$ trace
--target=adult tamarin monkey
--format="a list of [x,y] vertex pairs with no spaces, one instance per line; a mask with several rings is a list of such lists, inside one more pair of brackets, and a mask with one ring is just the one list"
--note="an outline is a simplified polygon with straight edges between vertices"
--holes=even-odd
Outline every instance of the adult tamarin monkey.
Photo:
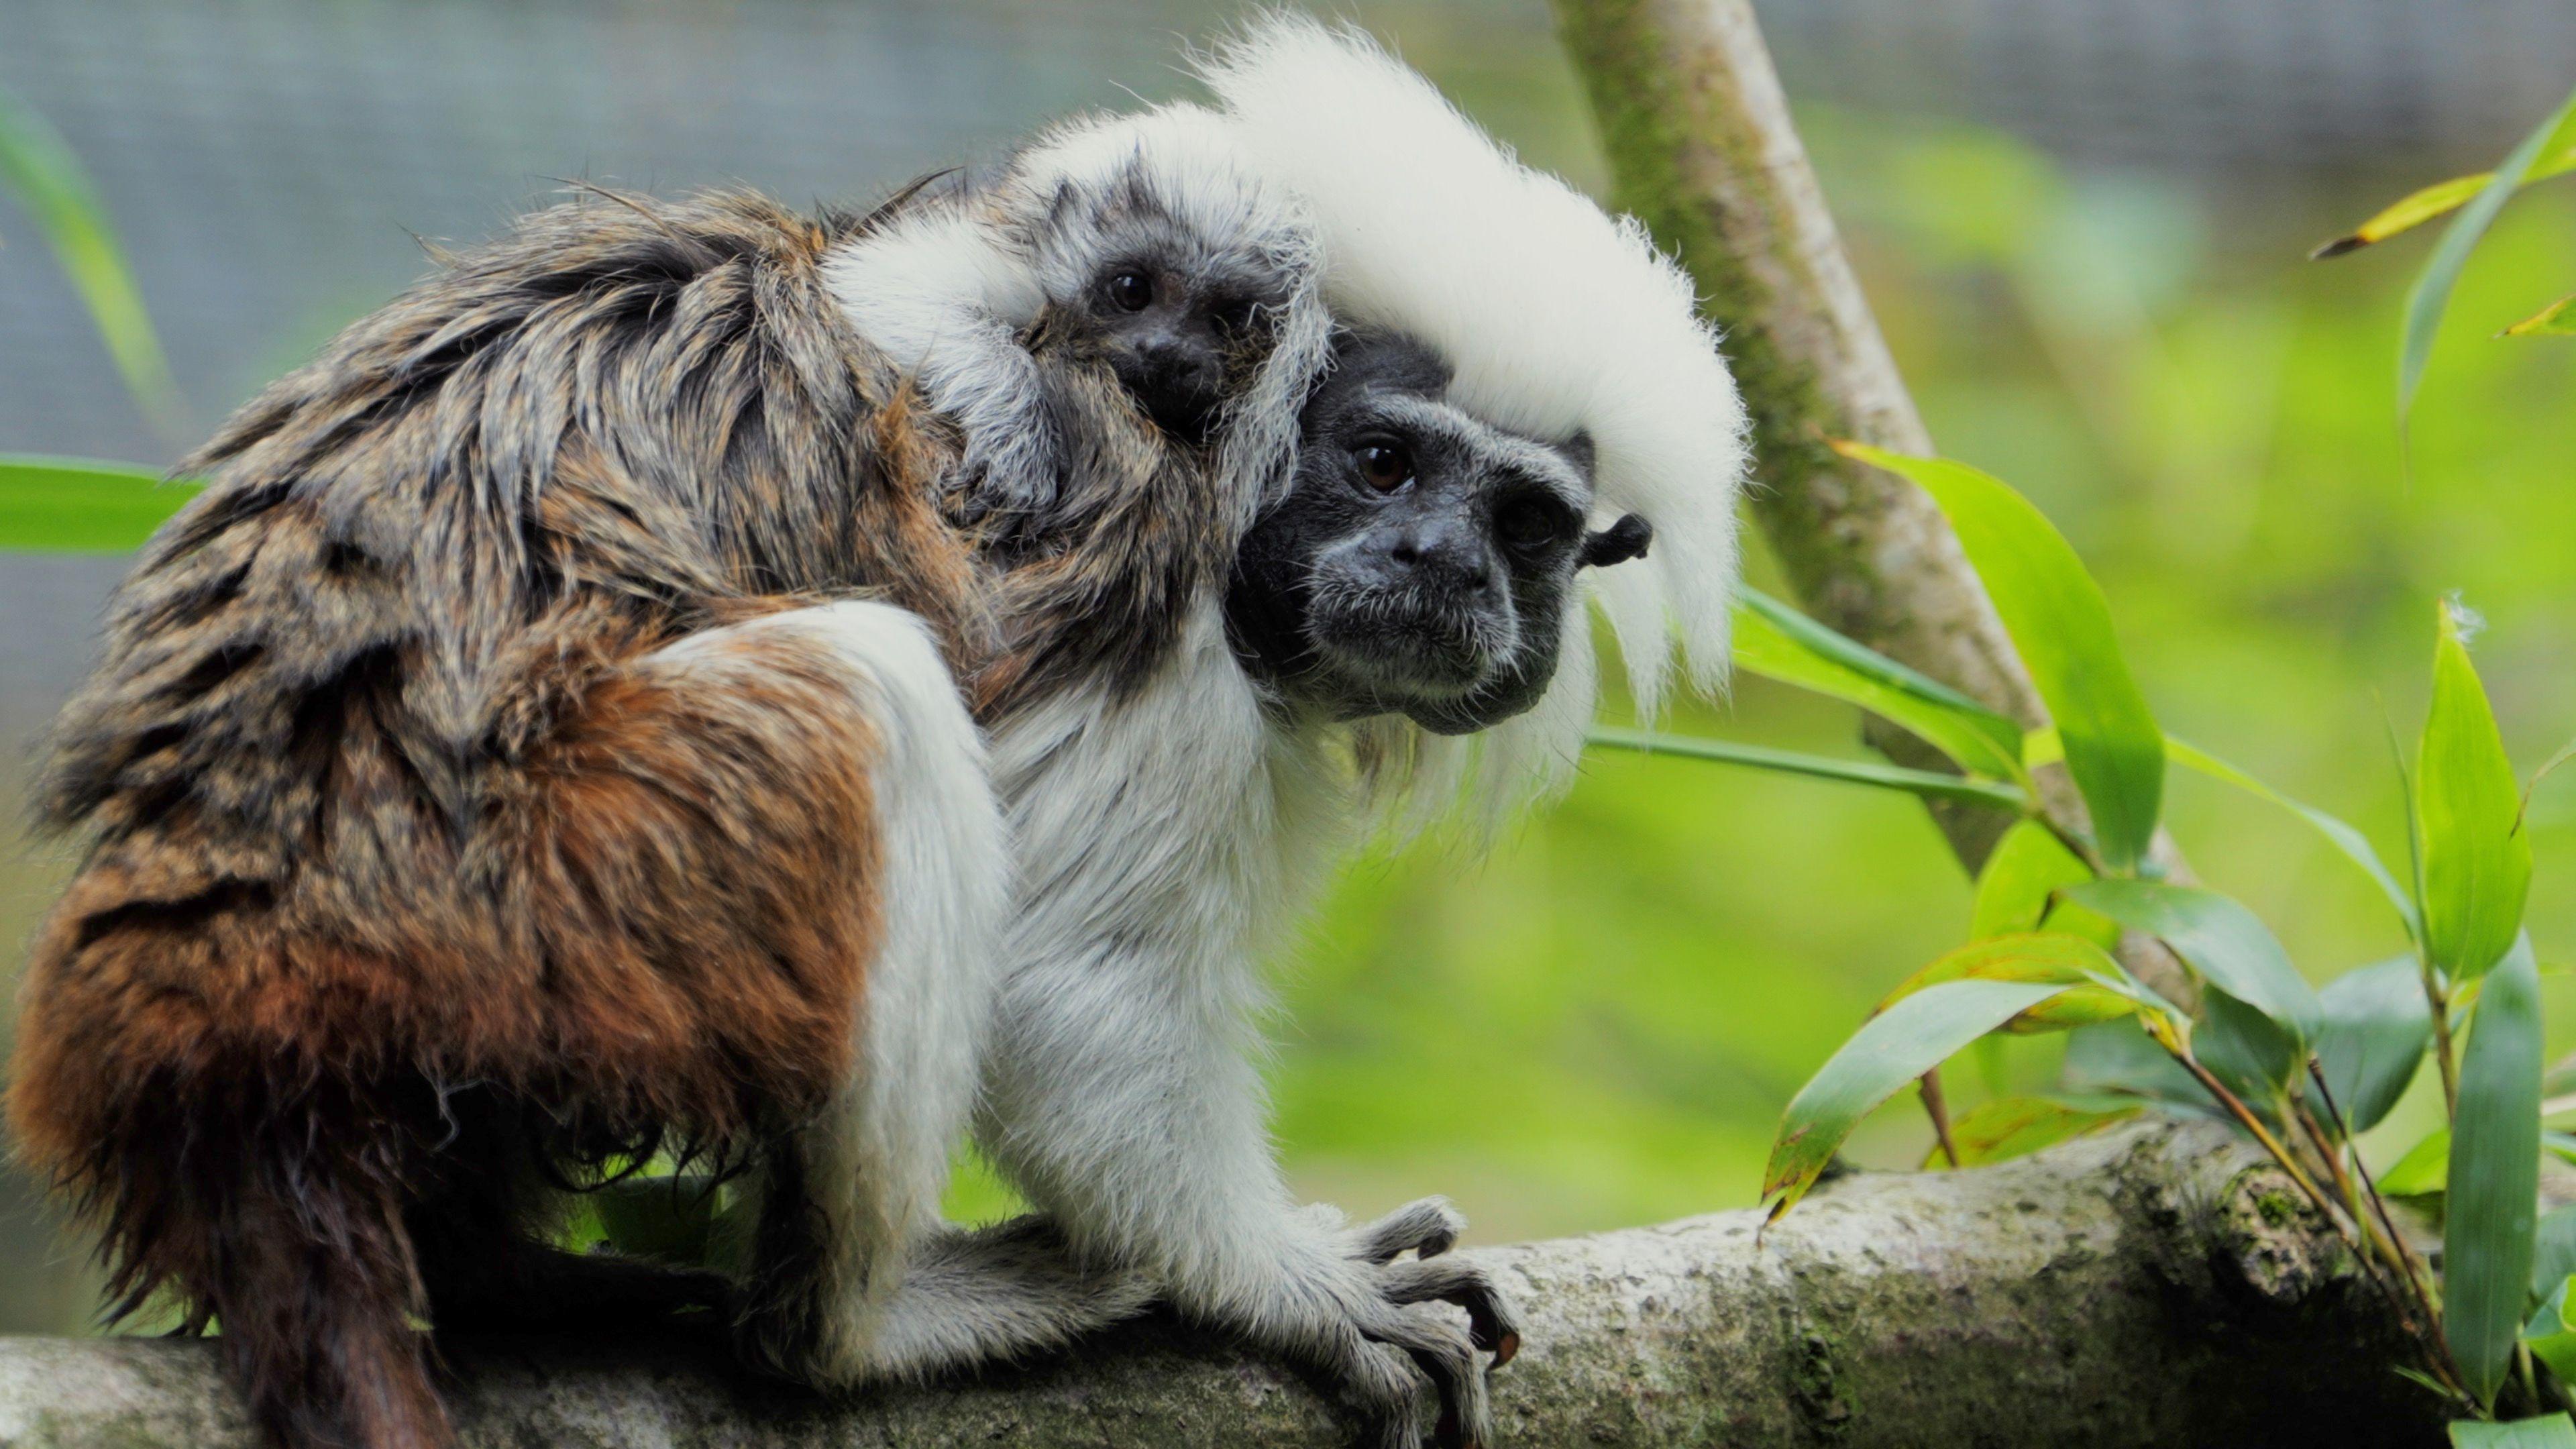
[[[1240,145],[1264,178],[1292,190],[1313,223],[1326,305],[1342,328],[1333,364],[1308,399],[1288,485],[1261,504],[1224,591],[1191,598],[1175,655],[1124,705],[1098,685],[1059,695],[998,727],[992,747],[1022,869],[977,1131],[987,1153],[1066,1237],[1076,1262],[1132,1265],[1185,1314],[1305,1362],[1344,1390],[1379,1447],[1419,1445],[1421,1388],[1437,1391],[1441,1444],[1486,1443],[1490,1416],[1478,1349],[1507,1357],[1515,1342],[1508,1312],[1475,1267],[1439,1254],[1459,1229],[1455,1213],[1431,1199],[1359,1228],[1293,1200],[1275,1165],[1257,1067],[1258,960],[1357,831],[1426,820],[1471,796],[1488,824],[1562,784],[1579,756],[1597,692],[1585,598],[1605,604],[1640,711],[1655,711],[1680,644],[1689,685],[1714,690],[1724,679],[1745,415],[1685,272],[1568,185],[1518,165],[1413,73],[1354,32],[1278,17],[1223,48],[1202,68]],[[1460,1326],[1433,1299],[1468,1308]]]
[[[548,1298],[675,1297],[670,1281],[521,1247],[477,1272],[520,1205],[491,1187],[671,1132],[758,1156],[763,1190],[746,1337],[768,1360],[833,1386],[1041,1348],[1156,1297],[1333,1375],[1385,1445],[1417,1444],[1416,1393],[1439,1391],[1443,1443],[1481,1442],[1488,1420],[1478,1349],[1510,1353],[1510,1316],[1477,1269],[1442,1257],[1459,1224],[1434,1200],[1355,1231],[1289,1200],[1262,1131],[1251,963],[1356,827],[1395,805],[1435,810],[1468,778],[1505,805],[1563,776],[1592,703],[1583,579],[1620,580],[1631,678],[1650,701],[1677,619],[1703,682],[1722,668],[1740,410],[1679,273],[1569,190],[1515,166],[1410,73],[1356,39],[1284,22],[1261,29],[1211,67],[1225,118],[1184,115],[1256,161],[1245,215],[1293,219],[1274,265],[1321,242],[1323,296],[1357,323],[1289,442],[1324,339],[1304,264],[1256,315],[1268,354],[1195,445],[1189,384],[1141,384],[1064,287],[994,332],[1038,359],[1059,469],[1023,469],[971,419],[992,371],[934,355],[962,330],[861,322],[880,284],[917,283],[929,312],[1018,290],[1017,241],[945,268],[888,216],[834,230],[769,219],[715,261],[670,265],[668,212],[613,230],[637,254],[531,289],[564,239],[486,254],[499,293],[378,319],[218,441],[219,485],[157,544],[118,609],[103,677],[73,707],[51,809],[101,838],[41,948],[13,1106],[32,1151],[93,1205],[131,1293],[168,1283],[221,1321],[266,1420],[299,1443],[434,1444],[444,1432],[403,1312],[451,1326]],[[976,1133],[1041,1214],[982,1234],[939,1230],[931,1212],[955,1116],[980,1075]],[[638,377],[642,357],[724,358],[728,370],[684,387]],[[782,610],[773,596],[858,583],[877,600]],[[996,799],[1017,861],[1007,915],[997,909]],[[589,347],[570,313],[599,304],[622,342]],[[1575,573],[1632,554],[1646,531],[1657,530],[1650,570]],[[226,649],[236,610],[291,622]],[[967,680],[991,754],[939,686]],[[534,454],[497,401],[552,428]],[[941,413],[907,410],[898,377],[917,376]],[[733,267],[732,299],[689,291]],[[727,346],[685,334],[733,318]]]
[[[1076,688],[1127,701],[1177,646],[1184,602],[1220,589],[1250,497],[1279,473],[1323,333],[1303,222],[1234,161],[1213,116],[1176,112],[1059,130],[974,187],[935,183],[867,216],[803,218],[743,195],[669,205],[602,195],[530,218],[502,242],[461,256],[246,407],[183,468],[209,487],[154,539],[112,604],[101,664],[61,717],[41,810],[92,843],[32,954],[9,1106],[19,1144],[102,1232],[119,1316],[164,1291],[220,1342],[262,1425],[287,1446],[445,1443],[414,1315],[443,1328],[630,1320],[641,1310],[732,1297],[720,1282],[544,1249],[541,1188],[663,1143],[759,1167],[765,1199],[746,1291],[744,1342],[765,1361],[829,1385],[1027,1349],[1142,1302],[1142,1283],[1027,1261],[1027,1229],[973,1246],[931,1241],[949,1151],[968,1126],[1010,880],[1000,812],[970,706],[1005,721]],[[947,227],[941,271],[890,266],[926,217]],[[869,305],[960,324],[926,347]],[[994,467],[972,444],[1005,425],[1026,425]],[[989,415],[971,388],[992,376],[1016,416]]]

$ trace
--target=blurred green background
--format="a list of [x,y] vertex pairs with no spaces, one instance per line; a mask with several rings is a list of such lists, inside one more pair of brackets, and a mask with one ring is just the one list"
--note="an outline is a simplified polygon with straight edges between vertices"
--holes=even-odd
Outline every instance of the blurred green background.
[[[2402,814],[2384,719],[2410,739],[2421,717],[2435,596],[2456,589],[2489,620],[2478,657],[2517,761],[2528,771],[2576,726],[2576,345],[2492,335],[2576,284],[2576,181],[2518,200],[2468,271],[2402,451],[2392,415],[2398,308],[2424,238],[2317,265],[2303,252],[2414,185],[2486,165],[2576,77],[2576,31],[2553,9],[2477,0],[2441,29],[2401,5],[2193,0],[2233,25],[2176,35],[2083,28],[2104,5],[1764,0],[1803,126],[1882,321],[1944,451],[1992,470],[2037,500],[2093,564],[2165,727],[2368,829],[2395,860]],[[471,239],[572,173],[664,190],[745,176],[794,199],[861,197],[1072,106],[1180,93],[1169,57],[1232,10],[1143,0],[1083,4],[555,3],[16,0],[0,18],[0,79],[70,135],[116,210],[200,428],[422,268],[404,230]],[[1596,754],[1566,800],[1478,859],[1435,844],[1358,863],[1279,969],[1277,1133],[1300,1189],[1365,1214],[1434,1190],[1454,1196],[1485,1241],[1590,1230],[1748,1204],[1779,1109],[1888,986],[1960,936],[1967,883],[1911,799],[1706,765]],[[188,442],[143,427],[18,214],[0,205],[0,447],[166,461]],[[2178,775],[2168,818],[2201,875],[2255,905],[2317,979],[2403,946],[2370,885],[2292,818]],[[1590,127],[1537,0],[1355,7],[1528,158],[1599,186]],[[13,811],[30,742],[76,673],[115,560],[0,557],[0,787]],[[19,1177],[0,1177],[0,1330],[78,1330],[92,1307],[88,1274]],[[1858,752],[1849,711],[1750,679],[1722,706],[1684,712],[1676,727],[1813,750]],[[2576,946],[2576,776],[2540,795],[2531,926],[2547,968]],[[1,974],[61,878],[59,848],[15,841],[0,858]],[[1951,1067],[1954,1102],[2053,1071],[2054,1039],[2012,1043],[1994,1072]],[[1854,1139],[1859,1161],[1910,1167],[1929,1134],[1902,1099]],[[2300,40],[2308,23],[2380,42],[2349,64]],[[2576,1046],[2576,989],[2552,972],[2553,1048]],[[2512,63],[2446,81],[2463,33]],[[2430,1123],[2420,1098],[2376,1135],[2385,1157]],[[968,1181],[959,1210],[990,1210],[990,1189]]]

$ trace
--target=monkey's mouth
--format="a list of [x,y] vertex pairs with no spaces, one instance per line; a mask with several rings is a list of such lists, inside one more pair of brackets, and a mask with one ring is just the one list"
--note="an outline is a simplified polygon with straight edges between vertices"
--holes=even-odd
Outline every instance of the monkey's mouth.
[[1401,708],[1413,701],[1460,699],[1484,683],[1511,652],[1513,631],[1507,619],[1498,620],[1486,611],[1446,604],[1411,591],[1319,591],[1308,618],[1308,640],[1317,654],[1349,681],[1362,687],[1378,708]]

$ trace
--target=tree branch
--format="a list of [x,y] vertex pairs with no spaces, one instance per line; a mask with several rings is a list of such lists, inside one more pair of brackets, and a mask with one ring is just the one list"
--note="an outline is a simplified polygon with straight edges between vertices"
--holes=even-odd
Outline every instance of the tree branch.
[[[2350,1260],[2280,1175],[2222,1127],[2165,1123],[2127,1129],[1998,1167],[1953,1173],[1852,1176],[1828,1183],[1759,1241],[1760,1213],[1736,1212],[1585,1238],[1478,1251],[1522,1302],[1528,1329],[1523,1355],[1495,1378],[1502,1446],[2041,1445],[2417,1444],[2439,1442],[2433,1399],[2388,1371],[2403,1350]],[[1349,1430],[1299,1379],[1173,1322],[1148,1322],[1057,1360],[959,1385],[889,1391],[832,1407],[732,1373],[712,1348],[628,1340],[450,1346],[466,1443],[479,1449],[521,1445],[760,1449],[800,1446],[1307,1446],[1342,1442]],[[253,1442],[216,1372],[212,1343],[0,1339],[0,1444],[17,1449],[251,1449]]]

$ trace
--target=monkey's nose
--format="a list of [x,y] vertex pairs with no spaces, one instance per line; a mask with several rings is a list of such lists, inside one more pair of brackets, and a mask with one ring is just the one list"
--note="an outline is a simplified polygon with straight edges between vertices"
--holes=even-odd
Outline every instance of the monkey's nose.
[[1200,349],[1182,343],[1156,341],[1138,348],[1137,355],[1141,376],[1136,391],[1157,423],[1169,430],[1193,438],[1203,433],[1221,399],[1222,369]]
[[1396,530],[1386,549],[1386,558],[1402,572],[1433,579],[1466,592],[1482,592],[1493,585],[1492,555],[1470,531],[1445,522],[1405,527]]

